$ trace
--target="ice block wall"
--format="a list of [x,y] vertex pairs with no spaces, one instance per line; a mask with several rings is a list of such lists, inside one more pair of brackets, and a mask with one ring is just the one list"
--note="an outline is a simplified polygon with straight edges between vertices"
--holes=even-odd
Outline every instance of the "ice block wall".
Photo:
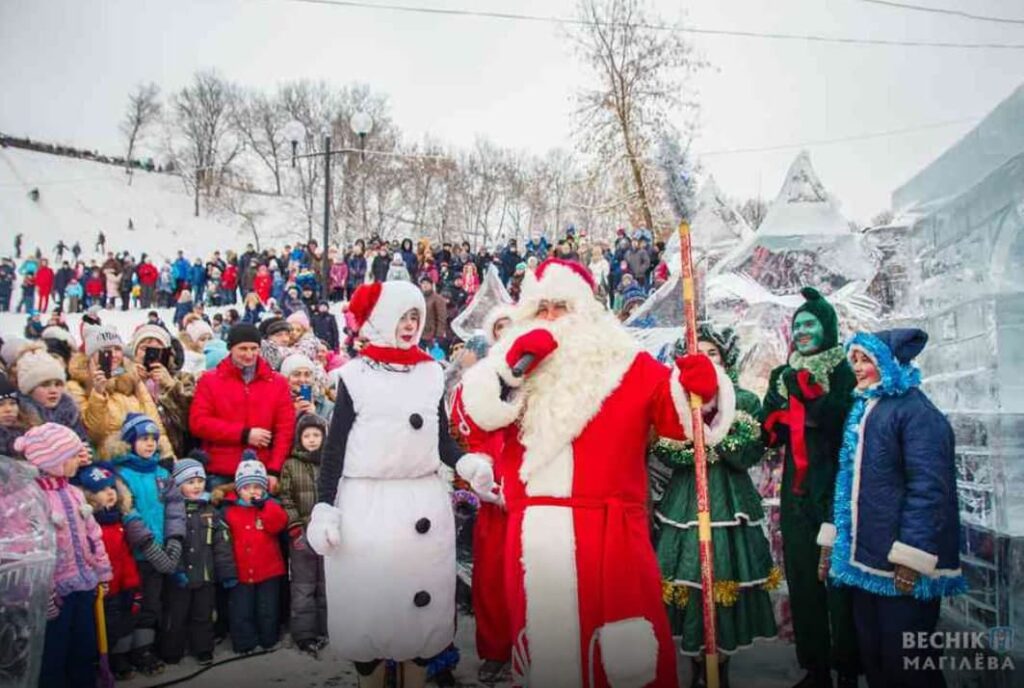
[[[944,606],[946,618],[976,629],[1013,626],[1017,638],[1024,639],[1024,486],[1024,151],[991,171],[980,181],[906,227],[904,247],[890,255],[886,269],[903,285],[890,316],[892,323],[913,323],[928,331],[931,340],[918,362],[924,374],[923,388],[936,405],[947,414],[956,432],[958,482],[962,527],[962,563],[971,591]],[[1024,654],[1024,642],[1018,642],[1015,654]]]

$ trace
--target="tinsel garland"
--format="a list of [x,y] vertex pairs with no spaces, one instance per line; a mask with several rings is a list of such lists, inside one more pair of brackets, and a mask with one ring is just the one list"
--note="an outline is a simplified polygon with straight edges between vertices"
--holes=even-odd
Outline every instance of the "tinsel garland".
[[[721,452],[730,453],[740,450],[746,445],[760,437],[760,425],[754,417],[745,411],[738,411],[735,419],[726,437],[718,445],[706,448],[707,463],[712,464],[719,462]],[[679,467],[692,466],[694,461],[694,454],[692,442],[688,440],[682,441],[661,437],[653,447],[653,454],[665,464]]]
[[[664,604],[683,609],[689,602],[692,586],[682,583],[666,580],[662,580],[662,596]],[[716,604],[725,607],[730,607],[734,605],[743,589],[751,587],[734,580],[719,580],[714,583],[713,594]],[[782,578],[782,571],[777,567],[773,567],[765,581],[758,586],[762,589],[770,592],[780,586]],[[699,585],[693,589],[699,591]]]
[[[788,361],[789,366],[796,370],[808,370],[812,375],[816,383],[820,385],[827,395],[830,388],[829,377],[832,371],[846,359],[846,353],[842,344],[823,351],[805,356],[796,351],[791,354]],[[788,399],[790,392],[787,388],[781,374],[776,381],[777,391],[782,397]]]

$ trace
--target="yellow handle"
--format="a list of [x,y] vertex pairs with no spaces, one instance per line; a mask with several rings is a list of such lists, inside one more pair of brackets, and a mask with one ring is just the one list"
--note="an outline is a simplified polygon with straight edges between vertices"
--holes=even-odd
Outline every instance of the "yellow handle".
[[95,604],[95,618],[99,652],[102,656],[108,653],[108,643],[105,620],[105,610],[103,602],[104,598],[104,586],[100,585],[97,590],[97,594]]

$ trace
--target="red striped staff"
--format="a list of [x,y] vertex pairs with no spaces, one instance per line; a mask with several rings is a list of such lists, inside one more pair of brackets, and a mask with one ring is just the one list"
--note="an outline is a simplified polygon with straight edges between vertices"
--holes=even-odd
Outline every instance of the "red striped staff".
[[[692,417],[694,460],[697,502],[698,534],[702,592],[706,682],[708,688],[718,688],[719,684],[715,605],[711,517],[709,504],[707,470],[702,401],[699,396],[691,392],[688,397]],[[685,219],[680,222],[678,230],[680,245],[681,273],[686,349],[690,353],[697,353],[696,298],[690,227]]]

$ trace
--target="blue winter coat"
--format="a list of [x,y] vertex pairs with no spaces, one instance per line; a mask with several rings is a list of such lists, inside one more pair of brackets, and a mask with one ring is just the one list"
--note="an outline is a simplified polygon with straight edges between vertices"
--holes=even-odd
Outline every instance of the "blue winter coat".
[[[162,545],[164,541],[165,517],[164,505],[167,493],[173,489],[173,482],[168,471],[158,465],[158,455],[148,460],[143,459],[131,452],[113,458],[113,462],[118,477],[125,483],[132,495],[134,508],[139,514],[143,522],[153,535],[157,544]],[[141,558],[141,554],[137,553],[137,558]]]
[[185,257],[176,259],[172,265],[172,275],[175,280],[189,281],[190,277],[191,265]]
[[190,275],[189,280],[193,287],[200,287],[205,286],[207,279],[206,267],[203,264],[200,263],[191,265],[189,275]]
[[854,391],[855,400],[846,423],[834,498],[835,537],[830,574],[837,582],[885,596],[900,596],[893,579],[895,564],[907,566],[920,574],[912,594],[920,600],[962,593],[967,588],[960,569],[959,520],[953,430],[945,417],[918,388],[921,372],[909,362],[924,348],[928,335],[914,328],[871,333],[858,333],[847,342],[847,352],[864,351],[876,364],[882,381],[870,389]]

